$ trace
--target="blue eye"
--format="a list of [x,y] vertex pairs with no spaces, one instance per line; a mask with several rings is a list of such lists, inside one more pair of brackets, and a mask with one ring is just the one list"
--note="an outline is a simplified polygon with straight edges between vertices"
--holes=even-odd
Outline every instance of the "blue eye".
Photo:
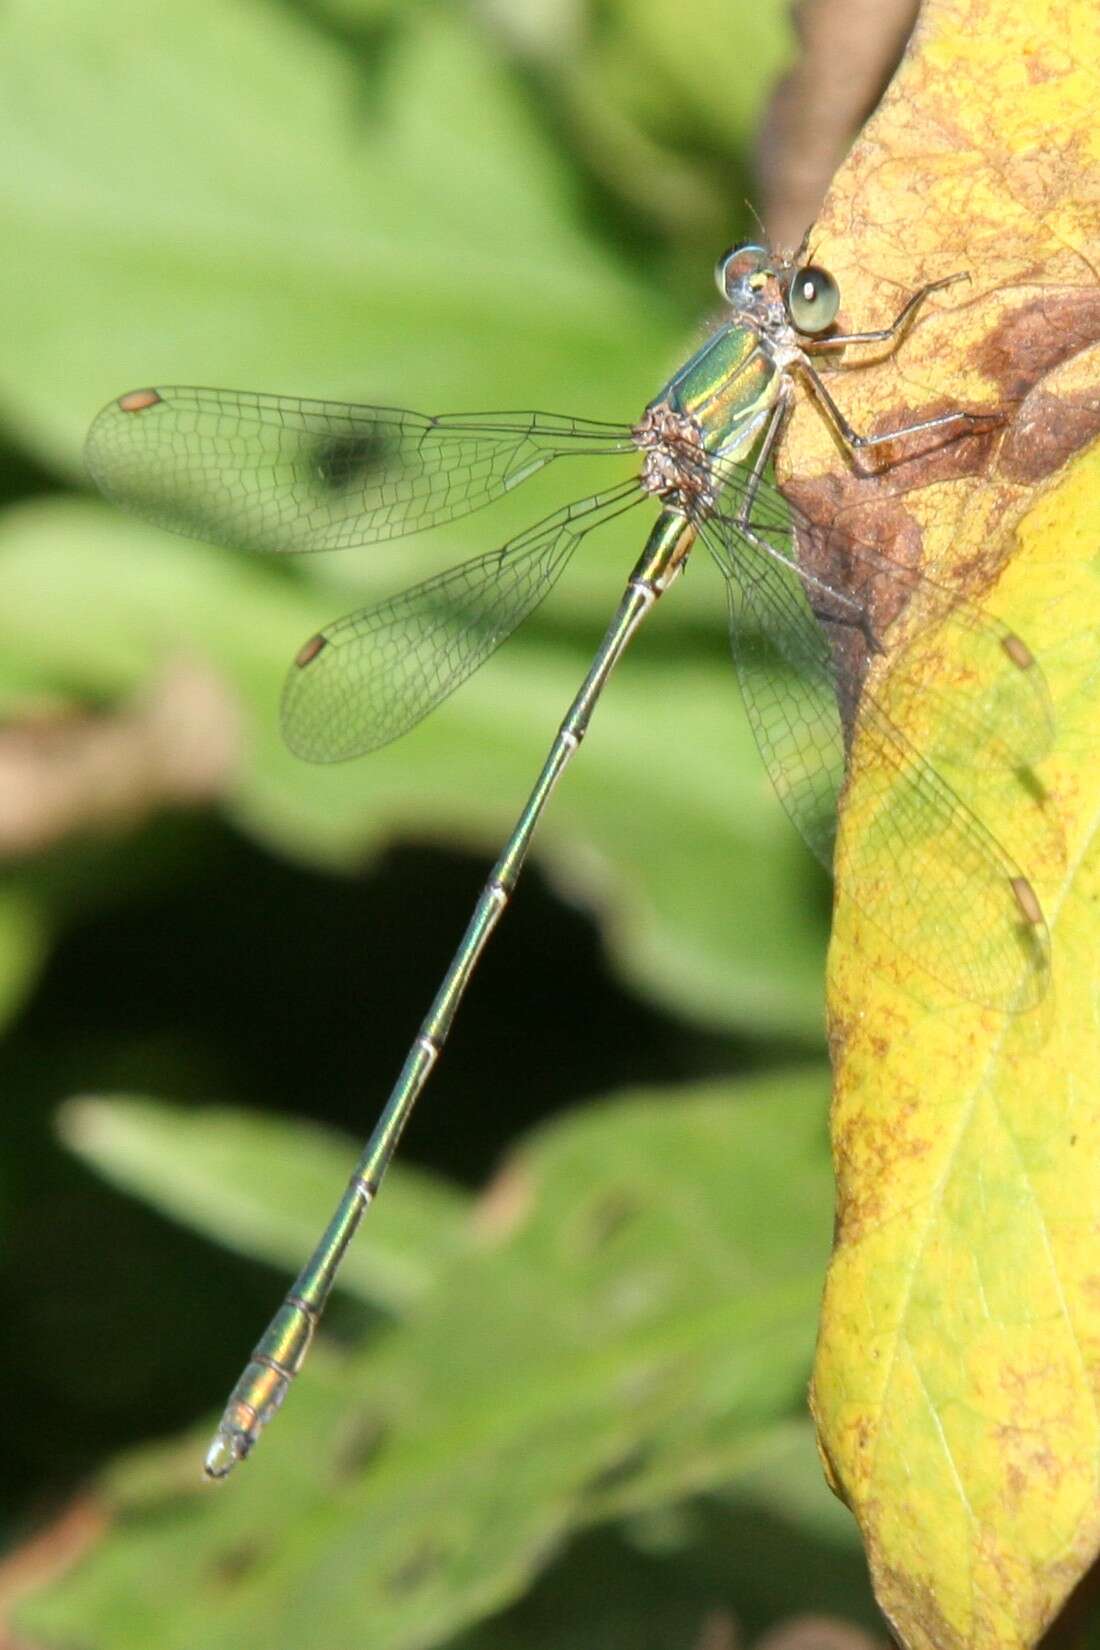
[[748,277],[767,271],[771,267],[772,259],[768,249],[756,243],[746,242],[734,245],[718,259],[715,269],[715,277],[719,292],[728,300],[732,297],[734,288]]
[[797,270],[792,278],[788,292],[787,305],[792,322],[799,332],[815,334],[825,331],[834,321],[839,307],[840,296],[837,282],[825,269],[810,265]]

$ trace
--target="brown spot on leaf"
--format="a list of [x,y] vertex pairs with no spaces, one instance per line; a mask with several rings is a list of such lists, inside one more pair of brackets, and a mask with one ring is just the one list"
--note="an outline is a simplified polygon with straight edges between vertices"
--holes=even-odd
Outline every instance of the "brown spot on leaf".
[[888,409],[873,420],[872,433],[878,435],[951,412],[968,411],[983,422],[978,426],[958,422],[912,435],[905,435],[879,449],[883,459],[882,479],[888,483],[892,492],[906,493],[940,483],[986,473],[994,442],[1000,436],[1005,420],[999,408],[962,408],[951,399],[941,398],[916,408],[905,403]]
[[1020,401],[1048,372],[1100,340],[1100,290],[1093,288],[1053,290],[1010,311],[975,352],[973,365],[995,384],[1006,401]]
[[893,1191],[903,1165],[925,1158],[934,1148],[934,1141],[924,1132],[917,1102],[895,1090],[894,1109],[889,1116],[875,1118],[864,1116],[844,1127],[834,1126],[834,1157],[836,1162],[838,1190],[837,1215],[838,1244],[855,1244],[888,1217]]
[[1023,64],[1030,84],[1036,85],[1062,78],[1071,72],[1074,66],[1072,57],[1067,53],[1050,49],[1026,49],[1023,54]]
[[[901,500],[888,492],[878,477],[830,476],[787,483],[783,491],[805,518],[798,525],[798,554],[803,567],[832,587],[859,601],[868,618],[866,631],[853,622],[851,611],[839,603],[830,603],[827,590],[813,590],[812,606],[828,637],[841,683],[862,683],[873,654],[881,649],[880,639],[906,605],[905,569],[919,569],[922,557],[922,531]],[[859,698],[848,696],[840,703],[841,715],[849,734],[854,724]],[[890,572],[876,575],[875,557],[887,558]],[[858,547],[866,547],[870,554],[862,556]]]
[[[883,1522],[882,1510],[877,1503],[868,1503],[868,1512],[874,1515],[863,1527],[868,1541],[876,1600],[889,1621],[903,1611],[906,1619],[918,1621],[924,1634],[923,1642],[929,1645],[944,1646],[961,1643],[955,1623],[943,1608],[943,1601],[935,1588],[913,1570],[885,1563],[874,1534]],[[969,1643],[995,1643],[993,1635],[983,1640],[976,1631]]]
[[1027,396],[1005,440],[999,459],[998,470],[1012,481],[1035,483],[1056,472],[1076,453],[1091,443],[1100,433],[1100,388],[1057,396],[1043,389],[1037,389]]
[[[847,605],[830,616],[827,595],[820,611],[817,593],[812,605],[828,636],[841,681],[863,683],[872,657],[887,647],[886,634],[916,592],[924,558],[922,528],[904,499],[931,485],[989,472],[992,446],[1002,433],[999,422],[961,436],[956,429],[924,432],[881,448],[882,458],[865,454],[863,462],[882,465],[871,473],[829,474],[808,481],[789,479],[781,489],[805,518],[798,530],[799,559],[806,568],[862,603],[868,619],[866,631],[855,625]],[[952,410],[952,402],[942,402],[919,408],[893,407],[875,421],[874,434]],[[850,695],[840,705],[842,721],[850,737],[858,704]]]

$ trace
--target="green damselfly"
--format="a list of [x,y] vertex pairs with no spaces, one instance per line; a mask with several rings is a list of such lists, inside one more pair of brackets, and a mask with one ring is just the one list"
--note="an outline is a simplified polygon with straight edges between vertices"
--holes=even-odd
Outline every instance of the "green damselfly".
[[[910,618],[888,678],[923,696],[934,690],[921,671],[919,637],[934,631],[964,663],[960,681],[936,708],[943,750],[953,763],[1020,768],[1043,756],[1052,732],[1044,682],[1023,640],[952,591],[838,529],[813,524],[774,489],[766,474],[797,380],[803,381],[849,454],[920,435],[949,439],[994,427],[989,416],[953,410],[868,437],[852,430],[814,366],[813,352],[869,344],[896,347],[927,298],[960,276],[921,287],[886,328],[836,333],[837,285],[826,271],[742,242],[717,263],[718,288],[731,311],[632,426],[533,412],[427,416],[395,409],[196,388],[136,390],[111,403],[94,422],[86,445],[89,469],[106,496],[160,526],[249,549],[274,552],[343,548],[394,537],[465,516],[562,457],[641,455],[640,474],[561,509],[495,550],[329,625],[300,648],[283,692],[283,728],[293,750],[318,762],[367,753],[405,733],[477,668],[541,602],[584,536],[647,500],[659,511],[593,662],[564,720],[327,1230],[251,1356],[207,1456],[207,1472],[220,1478],[248,1453],[300,1367],[347,1245],[378,1188],[412,1108],[442,1049],[469,978],[512,893],[543,807],[580,742],[609,674],[649,610],[680,573],[697,540],[709,549],[727,588],[733,651],[755,736],[787,811],[817,856],[843,872],[843,889],[914,961],[958,995],[999,1010],[1026,1009],[1040,1000],[1049,976],[1049,935],[1030,881],[932,763],[900,732],[868,668],[900,614]],[[882,775],[885,799],[867,831],[836,834],[837,803],[857,713],[862,766]]]

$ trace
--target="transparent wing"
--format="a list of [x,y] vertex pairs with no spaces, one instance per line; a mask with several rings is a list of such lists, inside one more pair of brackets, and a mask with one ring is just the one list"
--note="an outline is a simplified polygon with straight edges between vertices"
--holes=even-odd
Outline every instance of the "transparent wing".
[[496,550],[455,567],[396,596],[335,621],[304,644],[288,676],[282,702],[283,733],[292,750],[309,760],[327,763],[365,754],[403,735],[474,672],[546,596],[582,537],[645,498],[633,479],[618,488],[566,506]]
[[247,549],[271,552],[337,549],[390,538],[457,519],[514,487],[558,457],[568,454],[617,454],[635,450],[628,429],[618,426],[535,412],[429,416],[396,409],[204,388],[167,387],[130,392],[104,407],[90,429],[85,448],[86,467],[105,496],[128,510],[171,531]]
[[[844,891],[906,952],[950,989],[971,1000],[1003,1009],[1032,1007],[1047,987],[1050,942],[1028,882],[1013,859],[934,767],[903,735],[880,701],[864,684],[868,653],[881,645],[866,583],[861,596],[795,566],[792,541],[797,513],[769,488],[753,499],[747,522],[724,512],[699,525],[727,581],[733,651],[754,735],[784,806],[813,851],[839,877]],[[862,547],[847,545],[844,554],[880,584],[903,579],[925,622],[954,626],[971,659],[995,672],[996,682],[973,681],[961,709],[942,699],[948,722],[943,749],[956,746],[961,760],[970,737],[986,740],[985,759],[1019,762],[1018,749],[1041,750],[1049,736],[1049,715],[1039,674],[1032,664],[1015,664],[1000,639],[1011,634],[972,608],[949,602],[949,593]],[[836,825],[854,718],[858,709],[860,777]],[[916,691],[916,671],[907,647],[889,673],[912,671]],[[993,720],[1002,705],[1010,719],[1007,731]],[[798,517],[799,539],[818,530]],[[910,646],[923,650],[930,644],[919,630]]]
[[[968,767],[1018,768],[1040,761],[1053,744],[1053,718],[1047,684],[1023,640],[1002,622],[919,570],[853,535],[841,524],[826,527],[811,521],[763,479],[752,492],[749,525],[771,558],[796,573],[795,585],[828,633],[843,723],[850,727],[870,659],[889,644],[894,653],[890,671],[890,703],[896,715],[907,719],[912,704],[934,705],[935,762]],[[717,518],[735,531],[749,487],[748,473],[737,468],[724,479]]]
[[702,534],[726,578],[732,648],[747,712],[758,745],[782,803],[809,847],[831,873],[833,869],[838,803],[846,772],[845,740],[829,646],[793,569],[774,561],[755,542],[739,534],[729,521],[712,519],[702,525]]

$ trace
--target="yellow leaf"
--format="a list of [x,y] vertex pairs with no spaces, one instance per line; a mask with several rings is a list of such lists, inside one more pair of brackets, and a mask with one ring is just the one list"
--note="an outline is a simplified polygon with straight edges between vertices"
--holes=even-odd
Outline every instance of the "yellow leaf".
[[[783,455],[799,503],[817,520],[834,514],[900,551],[1024,636],[1046,675],[1056,716],[1052,752],[1029,773],[952,766],[950,780],[1029,876],[1051,926],[1052,984],[1039,1006],[1014,1014],[965,1000],[925,974],[845,897],[843,854],[830,974],[838,1217],[813,1384],[813,1406],[830,1479],[860,1520],[880,1605],[909,1650],[1002,1650],[1034,1643],[1100,1547],[1100,762],[1100,16],[1094,0],[930,0],[896,80],[835,182],[812,241],[812,255],[841,281],[843,331],[886,325],[918,285],[966,270],[971,279],[934,295],[900,347],[870,368],[829,373],[828,384],[857,430],[877,432],[958,406],[1000,413],[1001,426],[929,447],[916,438],[859,478],[813,407],[799,407]],[[951,644],[918,639],[928,694],[891,695],[892,652],[874,662],[869,680],[916,745],[938,750],[937,719],[967,671]],[[881,779],[857,725],[844,830],[873,820]],[[952,936],[959,958],[980,957],[997,939],[975,922]],[[918,883],[897,897],[935,902],[938,889]]]

